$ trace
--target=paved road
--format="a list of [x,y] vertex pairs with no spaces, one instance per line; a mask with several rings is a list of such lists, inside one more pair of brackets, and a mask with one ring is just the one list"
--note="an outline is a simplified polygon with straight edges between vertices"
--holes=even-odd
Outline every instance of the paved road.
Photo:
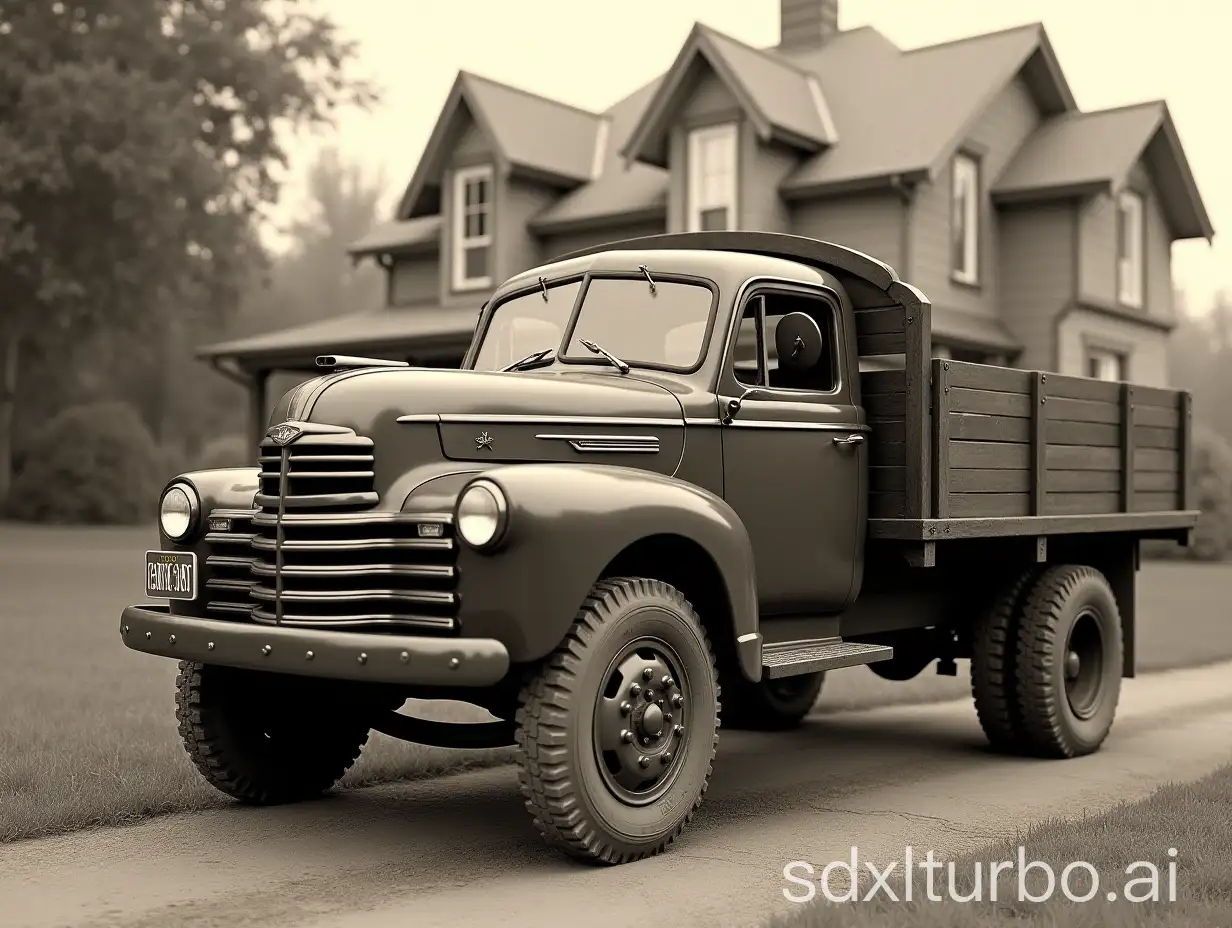
[[234,809],[163,818],[145,824],[0,847],[0,922],[7,926],[91,926],[121,928],[282,926],[356,928],[491,925],[540,928],[546,914],[559,923],[625,927],[630,911],[648,912],[670,900],[673,926],[754,926],[773,911],[785,909],[783,865],[792,859],[823,863],[846,858],[855,843],[862,859],[898,860],[907,844],[949,858],[1054,815],[1081,814],[1144,795],[1160,782],[1196,778],[1232,759],[1232,664],[1127,680],[1118,723],[1100,754],[1069,762],[1022,761],[987,753],[968,702],[879,709],[819,718],[789,736],[724,733],[709,796],[697,820],[664,857],[616,868],[590,868],[561,860],[541,845],[520,805],[512,769],[490,770],[433,782],[388,786],[346,793],[307,805],[267,810]]

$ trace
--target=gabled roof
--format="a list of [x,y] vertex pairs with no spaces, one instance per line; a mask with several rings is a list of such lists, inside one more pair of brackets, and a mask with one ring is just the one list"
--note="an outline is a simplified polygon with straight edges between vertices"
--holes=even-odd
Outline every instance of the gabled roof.
[[999,202],[1008,203],[1122,190],[1134,166],[1144,158],[1161,193],[1161,205],[1177,238],[1212,238],[1213,230],[1165,102],[1152,102],[1094,112],[1069,114],[1046,121],[1022,147],[992,187],[991,194]]
[[597,152],[602,150],[607,129],[606,119],[597,114],[462,71],[457,77],[397,211],[398,219],[413,219],[439,211],[439,186],[451,148],[468,114],[495,148],[497,161],[504,170],[527,174],[567,190],[593,179],[597,174]]
[[437,242],[440,234],[441,220],[439,214],[405,221],[399,220],[379,224],[347,248],[348,254],[355,259],[375,254],[404,253]]
[[713,70],[737,100],[764,142],[775,138],[807,151],[817,151],[839,140],[818,77],[770,51],[756,49],[697,22],[690,33],[672,65],[660,81],[620,154],[629,162],[640,161],[663,168],[667,165],[667,137],[679,105],[691,90],[691,80],[700,65]]

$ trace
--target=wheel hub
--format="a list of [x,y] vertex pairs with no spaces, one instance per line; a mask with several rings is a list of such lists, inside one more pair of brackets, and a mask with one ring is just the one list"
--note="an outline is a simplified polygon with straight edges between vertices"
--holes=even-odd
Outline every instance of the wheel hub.
[[1093,717],[1101,705],[1105,688],[1104,671],[1104,642],[1099,616],[1090,608],[1083,610],[1077,617],[1068,634],[1062,665],[1065,695],[1071,709],[1076,717],[1083,720]]
[[679,658],[670,646],[656,639],[643,639],[626,647],[611,664],[603,692],[595,708],[594,745],[599,767],[609,789],[616,797],[629,804],[640,805],[652,802],[669,788],[676,775],[687,732],[686,712],[689,699],[686,680],[682,677]]
[[1064,671],[1067,680],[1077,680],[1081,669],[1081,659],[1077,652],[1070,650],[1066,656]]

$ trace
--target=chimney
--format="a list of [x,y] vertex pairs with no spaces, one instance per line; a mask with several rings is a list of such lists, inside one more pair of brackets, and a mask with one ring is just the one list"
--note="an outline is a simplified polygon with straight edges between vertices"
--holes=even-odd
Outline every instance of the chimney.
[[779,0],[780,10],[780,38],[779,47],[785,50],[802,50],[819,47],[838,31],[838,0]]

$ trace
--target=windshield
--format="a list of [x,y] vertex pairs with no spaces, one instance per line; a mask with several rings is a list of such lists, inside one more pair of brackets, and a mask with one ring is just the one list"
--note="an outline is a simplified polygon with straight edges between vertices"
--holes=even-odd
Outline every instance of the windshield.
[[702,358],[715,300],[713,291],[704,283],[656,280],[653,287],[646,278],[600,278],[591,278],[584,295],[581,309],[564,356],[565,360],[595,363],[595,355],[583,346],[582,340],[590,341],[630,365],[688,371],[696,368]]
[[580,279],[570,282],[528,292],[499,304],[491,316],[473,367],[476,371],[498,371],[533,353],[547,349],[555,351],[561,343],[581,285]]

